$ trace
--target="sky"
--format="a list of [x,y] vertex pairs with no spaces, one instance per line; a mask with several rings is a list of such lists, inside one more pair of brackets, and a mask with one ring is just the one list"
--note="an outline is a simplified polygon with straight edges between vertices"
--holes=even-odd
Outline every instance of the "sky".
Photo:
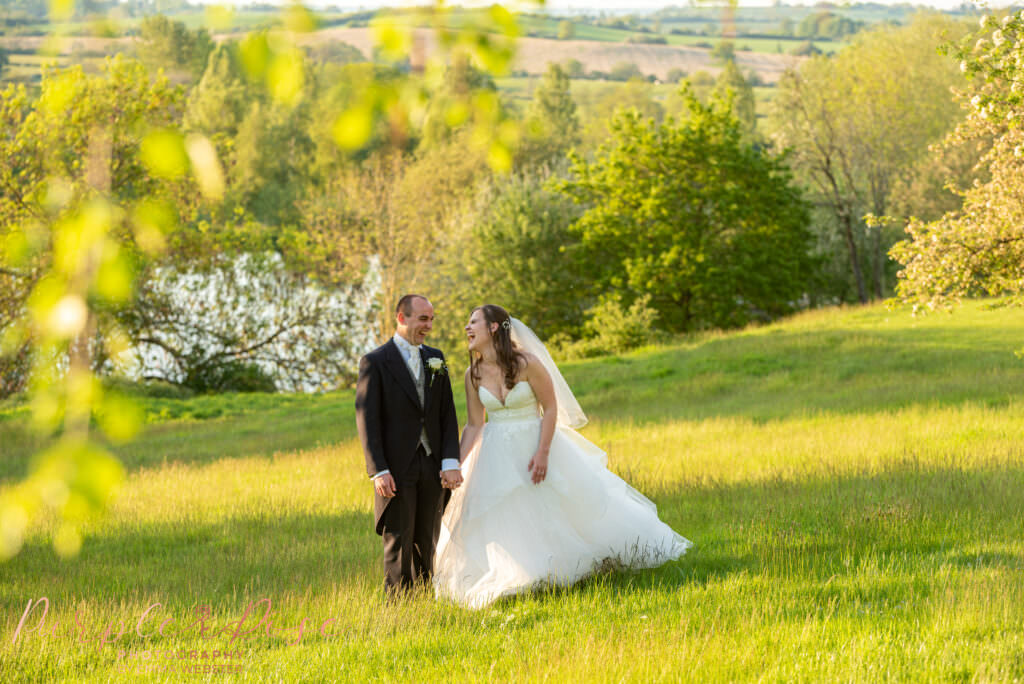
[[[661,8],[669,5],[684,6],[689,4],[687,0],[591,0],[547,0],[546,7],[550,12],[570,11],[577,12],[594,11],[608,11],[631,12]],[[407,0],[317,0],[309,4],[320,5],[333,5],[343,9],[368,9],[389,6],[425,5],[423,0],[418,2]],[[911,4],[927,5],[946,9],[961,5],[963,0],[910,0]],[[772,0],[739,0],[740,6],[767,6],[772,4]],[[813,5],[817,0],[804,0],[800,3],[796,0],[782,1],[786,4],[797,5]],[[1005,6],[1009,0],[997,0],[987,3],[991,6]],[[895,4],[908,0],[871,0],[883,4]],[[449,4],[482,4],[467,1],[461,2],[449,0]],[[841,0],[832,0],[837,4],[842,4]],[[524,9],[530,4],[523,2]],[[508,1],[506,5],[514,4]]]

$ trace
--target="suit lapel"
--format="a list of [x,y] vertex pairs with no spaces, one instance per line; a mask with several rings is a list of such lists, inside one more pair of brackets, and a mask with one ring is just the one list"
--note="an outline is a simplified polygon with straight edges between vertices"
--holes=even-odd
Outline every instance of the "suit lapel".
[[388,363],[387,367],[398,383],[417,407],[421,406],[411,373],[401,352],[393,340],[389,340],[385,347],[385,352]]

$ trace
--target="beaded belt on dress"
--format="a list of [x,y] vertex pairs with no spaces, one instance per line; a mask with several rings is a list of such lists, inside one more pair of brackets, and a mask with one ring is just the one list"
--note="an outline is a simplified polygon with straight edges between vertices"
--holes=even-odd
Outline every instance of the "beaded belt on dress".
[[537,419],[539,416],[536,405],[532,405],[519,408],[510,408],[491,410],[488,411],[488,418],[490,422],[507,422],[533,420]]

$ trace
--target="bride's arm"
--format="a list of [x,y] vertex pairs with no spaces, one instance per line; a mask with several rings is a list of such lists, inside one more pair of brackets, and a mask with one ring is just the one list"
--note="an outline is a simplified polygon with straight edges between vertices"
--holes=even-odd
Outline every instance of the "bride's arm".
[[536,357],[531,354],[527,354],[527,365],[525,373],[526,378],[543,410],[540,439],[537,451],[528,466],[534,483],[539,483],[545,479],[547,472],[549,450],[556,426],[558,410],[555,390],[549,374]]
[[484,424],[485,410],[477,392],[473,386],[471,375],[471,369],[467,369],[465,379],[466,402],[468,418],[460,440],[460,463],[464,461],[478,440]]

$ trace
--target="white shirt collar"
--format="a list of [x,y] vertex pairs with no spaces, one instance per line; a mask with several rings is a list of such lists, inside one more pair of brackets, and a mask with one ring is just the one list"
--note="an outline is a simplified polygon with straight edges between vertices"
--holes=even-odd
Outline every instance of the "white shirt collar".
[[413,345],[406,340],[406,339],[396,332],[392,338],[401,351],[403,351],[408,359],[414,352],[418,353],[422,347],[418,345]]

